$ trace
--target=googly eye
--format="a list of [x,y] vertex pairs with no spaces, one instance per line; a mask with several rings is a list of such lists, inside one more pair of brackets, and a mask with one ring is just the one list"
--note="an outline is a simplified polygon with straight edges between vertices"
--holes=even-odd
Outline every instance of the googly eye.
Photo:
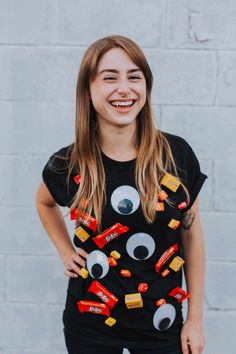
[[128,240],[126,244],[126,249],[131,258],[138,260],[144,260],[150,257],[151,257],[155,250],[155,243],[152,237],[149,235],[145,233],[134,233]]
[[176,310],[174,306],[170,304],[165,304],[161,306],[156,310],[156,311],[153,318],[153,324],[156,329],[160,331],[164,331],[168,329],[171,326],[175,319],[176,315]]
[[111,199],[111,203],[114,210],[119,213],[124,215],[128,215],[136,211],[139,206],[140,202],[140,198],[139,194],[136,189],[132,187],[127,185],[123,185],[115,189],[112,194]]
[[89,253],[89,254],[86,261],[86,267],[91,277],[98,279],[105,277],[108,272],[109,268],[109,265],[107,257],[104,253],[98,250],[96,250]]

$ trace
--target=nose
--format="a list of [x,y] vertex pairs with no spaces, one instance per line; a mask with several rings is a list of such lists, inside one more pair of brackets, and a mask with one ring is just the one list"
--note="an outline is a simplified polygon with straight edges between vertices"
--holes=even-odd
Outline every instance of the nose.
[[118,83],[117,92],[121,94],[126,94],[130,92],[130,89],[128,80],[124,79],[122,81],[121,79]]

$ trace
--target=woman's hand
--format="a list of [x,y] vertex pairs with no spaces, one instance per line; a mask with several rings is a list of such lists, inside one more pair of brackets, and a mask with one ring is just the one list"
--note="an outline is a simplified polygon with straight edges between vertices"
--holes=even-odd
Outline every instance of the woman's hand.
[[203,352],[205,341],[203,328],[202,321],[200,320],[186,319],[186,320],[182,328],[181,335],[181,342],[183,354],[202,354]]
[[84,249],[80,248],[76,251],[72,251],[68,257],[64,259],[63,264],[64,262],[64,274],[70,278],[77,278],[80,273],[81,267],[85,267],[85,261],[88,255],[88,254]]

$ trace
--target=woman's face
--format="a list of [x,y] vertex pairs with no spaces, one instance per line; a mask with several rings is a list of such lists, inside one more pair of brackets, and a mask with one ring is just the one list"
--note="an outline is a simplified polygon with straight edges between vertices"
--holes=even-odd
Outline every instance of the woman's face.
[[90,87],[91,100],[97,113],[98,124],[100,122],[116,126],[122,126],[134,123],[138,114],[144,105],[146,100],[146,81],[143,72],[131,60],[124,50],[117,48],[111,49],[103,55],[99,63],[96,76]]

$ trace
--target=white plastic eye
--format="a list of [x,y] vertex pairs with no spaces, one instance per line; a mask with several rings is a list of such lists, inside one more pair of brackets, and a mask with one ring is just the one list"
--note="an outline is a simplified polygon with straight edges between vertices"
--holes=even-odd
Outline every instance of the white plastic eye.
[[111,199],[111,204],[115,211],[121,214],[126,215],[130,214],[136,211],[139,206],[140,202],[140,198],[139,194],[136,189],[132,187],[127,185],[123,185],[115,189],[112,194]]
[[165,331],[166,330],[171,326],[175,319],[176,315],[176,310],[174,306],[170,304],[165,304],[161,306],[156,310],[156,311],[153,318],[153,324],[156,329],[161,331]]
[[109,270],[109,265],[107,257],[104,253],[98,250],[97,250],[90,252],[86,260],[86,267],[91,277],[98,279],[105,277]]
[[129,237],[129,238],[126,244],[126,249],[131,258],[138,260],[144,260],[150,257],[151,257],[155,250],[155,243],[153,239],[149,234],[143,233],[139,232],[141,233],[136,233]]

